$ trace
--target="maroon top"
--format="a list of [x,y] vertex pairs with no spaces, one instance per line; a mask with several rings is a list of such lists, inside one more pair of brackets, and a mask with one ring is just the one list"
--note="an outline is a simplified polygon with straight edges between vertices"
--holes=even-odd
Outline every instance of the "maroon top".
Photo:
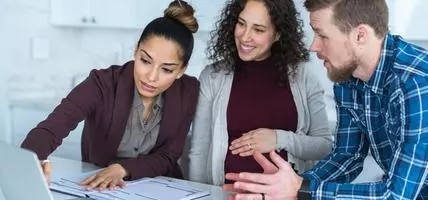
[[164,93],[164,109],[158,138],[154,147],[147,155],[141,155],[135,158],[123,159],[116,157],[117,149],[122,139],[132,104],[135,84],[133,76],[134,62],[131,61],[122,66],[112,66],[106,69],[92,71],[88,77],[71,91],[45,120],[38,124],[36,128],[32,129],[22,144],[22,147],[34,151],[40,159],[44,159],[60,145],[65,137],[77,126],[80,121],[85,120],[82,138],[82,160],[104,167],[112,163],[119,163],[126,169],[131,180],[144,177],[167,176],[181,177],[181,172],[178,167],[177,161],[182,152],[187,134],[196,109],[199,88],[199,84],[196,78],[184,75],[173,83]]
[[[234,76],[227,112],[227,118],[229,141],[229,145],[235,139],[241,137],[243,133],[259,128],[280,129],[295,132],[297,125],[297,112],[292,93],[288,84],[282,87],[278,85],[278,71],[272,66],[270,58],[262,61],[239,62],[240,68],[239,74]],[[225,166],[225,172],[262,172],[262,168],[257,163],[252,156],[246,157],[242,157],[238,155],[232,155],[229,150],[226,155]],[[287,160],[287,151],[281,151],[280,156]]]

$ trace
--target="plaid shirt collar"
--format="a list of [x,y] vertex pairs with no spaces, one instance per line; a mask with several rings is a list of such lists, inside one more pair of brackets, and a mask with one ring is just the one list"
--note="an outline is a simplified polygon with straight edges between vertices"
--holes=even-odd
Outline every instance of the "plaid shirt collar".
[[393,37],[391,33],[387,33],[383,43],[383,46],[377,67],[369,81],[365,82],[357,78],[353,77],[342,83],[350,86],[351,87],[356,88],[362,91],[368,89],[370,89],[374,94],[382,95],[384,91],[384,86],[387,79],[389,70],[393,66],[388,63],[393,62],[394,58],[394,46],[395,48]]

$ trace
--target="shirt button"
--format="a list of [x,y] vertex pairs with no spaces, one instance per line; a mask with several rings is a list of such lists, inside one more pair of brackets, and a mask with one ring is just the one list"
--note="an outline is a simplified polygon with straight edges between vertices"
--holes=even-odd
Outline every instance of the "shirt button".
[[366,110],[370,110],[370,105],[366,105]]
[[134,146],[134,151],[137,152],[138,152],[139,148],[135,147]]

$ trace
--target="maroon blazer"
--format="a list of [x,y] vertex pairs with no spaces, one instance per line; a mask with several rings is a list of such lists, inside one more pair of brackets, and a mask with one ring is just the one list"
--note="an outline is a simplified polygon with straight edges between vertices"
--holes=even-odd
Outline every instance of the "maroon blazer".
[[176,162],[181,155],[190,125],[196,109],[199,87],[199,83],[196,78],[185,75],[178,79],[164,93],[164,102],[163,113],[158,138],[154,147],[147,155],[141,155],[135,158],[120,159],[116,157],[117,149],[121,141],[131,109],[135,86],[133,75],[134,62],[131,61],[122,66],[112,66],[106,69],[92,70],[89,76],[68,94],[47,118],[30,131],[21,147],[34,151],[41,160],[46,159],[62,142],[63,138],[67,137],[71,130],[75,129],[80,121],[85,120],[82,136],[82,161],[90,162],[102,167],[105,167],[112,163],[119,163],[126,169],[131,180],[144,177],[165,176],[181,177],[181,172]]

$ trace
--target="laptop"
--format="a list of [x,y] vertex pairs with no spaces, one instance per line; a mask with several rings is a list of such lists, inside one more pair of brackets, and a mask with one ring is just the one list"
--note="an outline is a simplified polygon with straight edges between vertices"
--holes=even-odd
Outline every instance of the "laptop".
[[[0,188],[6,200],[24,200],[28,199],[47,200],[54,200],[46,181],[45,181],[39,161],[37,157],[34,153],[16,146],[11,145],[0,141]],[[73,198],[76,199],[86,199],[84,198]]]

